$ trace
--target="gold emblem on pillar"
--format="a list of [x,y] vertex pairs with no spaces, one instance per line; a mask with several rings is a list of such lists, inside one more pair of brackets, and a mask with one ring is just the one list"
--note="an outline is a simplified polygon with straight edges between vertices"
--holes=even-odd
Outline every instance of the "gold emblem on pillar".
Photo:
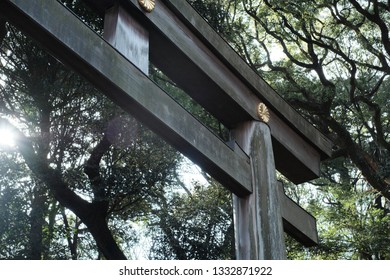
[[269,111],[267,107],[264,103],[259,103],[257,108],[257,112],[258,116],[262,122],[267,123],[268,123],[270,119],[270,115]]
[[139,5],[143,8],[142,9],[149,13],[152,12],[155,6],[155,0],[138,0]]

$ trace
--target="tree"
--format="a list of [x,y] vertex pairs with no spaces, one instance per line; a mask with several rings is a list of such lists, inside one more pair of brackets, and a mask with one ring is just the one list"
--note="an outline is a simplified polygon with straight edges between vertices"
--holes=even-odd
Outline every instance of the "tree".
[[[261,1],[244,1],[242,7],[250,18],[249,24],[255,31],[246,34],[246,40],[264,49],[265,56],[246,55],[248,62],[267,78],[290,103],[302,113],[338,146],[333,156],[348,156],[372,187],[388,199],[390,198],[389,188],[388,157],[390,149],[389,140],[389,108],[386,96],[388,86],[389,62],[388,14],[389,7],[387,2],[371,1],[362,6],[358,1],[282,1]],[[278,44],[286,57],[278,61],[272,60],[271,44]],[[268,68],[271,72],[266,72],[264,67]]]
[[12,246],[0,246],[0,258],[15,259],[23,259],[26,254],[28,254],[26,248],[30,247],[25,237],[29,235],[29,217],[24,210],[29,207],[24,197],[28,196],[30,190],[23,181],[18,182],[18,178],[25,174],[25,168],[19,164],[15,154],[6,154],[0,153],[1,160],[0,171],[1,175],[0,180],[0,244],[9,244]]
[[[389,7],[387,2],[369,1],[363,5],[355,1],[284,1],[282,6],[280,1],[244,1],[243,8],[252,21],[257,33],[248,36],[265,50],[265,59],[260,62],[256,57],[248,58],[253,67],[266,66],[271,72],[260,71],[285,98],[324,133],[333,140],[337,147],[333,158],[342,157],[354,164],[335,165],[332,174],[325,174],[328,180],[328,190],[321,190],[318,196],[335,196],[336,202],[331,200],[324,214],[328,218],[328,222],[323,221],[326,226],[326,233],[338,241],[338,245],[356,249],[359,258],[375,258],[386,257],[388,253],[385,234],[377,236],[368,233],[378,233],[377,227],[384,232],[388,224],[388,202],[377,205],[382,196],[389,200],[390,173],[388,167],[389,147],[389,110],[387,94],[389,85],[388,76],[389,48],[388,27]],[[279,44],[286,58],[278,61],[273,60],[269,44]],[[350,252],[349,257],[356,257],[355,252]],[[348,230],[345,225],[347,221],[352,230]],[[375,192],[370,192],[370,187],[374,188]],[[344,232],[344,236],[334,235]],[[338,179],[336,174],[344,175]],[[369,185],[360,180],[364,179]]]
[[[321,245],[314,250],[307,251],[289,242],[290,256],[311,258],[388,258],[388,243],[387,234],[390,192],[389,153],[389,107],[388,103],[389,73],[389,5],[387,1],[356,1],[350,0],[299,1],[257,0],[236,1],[232,0],[218,1],[219,6],[213,2],[193,0],[194,4],[202,15],[217,29],[239,54],[291,104],[322,132],[336,144],[333,157],[323,168],[323,179],[312,182],[311,186],[295,186],[287,183],[286,191],[296,200],[311,210],[319,220]],[[221,16],[215,16],[209,6],[213,7]],[[352,214],[354,218],[348,219]]]
[[289,195],[297,200],[300,204],[305,206],[317,219],[320,241],[319,245],[313,248],[306,249],[288,239],[288,246],[289,258],[296,259],[389,259],[390,255],[389,223],[390,219],[388,203],[383,197],[377,195],[358,172],[351,161],[340,157],[324,167],[324,177],[313,182],[316,188],[305,186],[292,186],[288,187]]
[[[19,255],[17,249],[5,246],[11,252],[0,257],[33,259],[50,258],[93,258],[97,257],[112,258],[125,258],[124,250],[130,249],[127,245],[137,239],[126,224],[128,220],[137,221],[153,213],[162,216],[153,208],[166,196],[165,189],[177,181],[175,173],[181,156],[149,131],[115,106],[95,89],[48,54],[44,50],[11,26],[7,25],[2,41],[1,96],[0,124],[15,134],[16,145],[12,151],[4,150],[5,158],[12,154],[25,172],[25,185],[31,189],[30,195],[23,195],[20,188],[16,188],[14,193],[21,192],[22,203],[26,205],[21,212],[29,222],[19,221],[31,233],[21,236],[21,240],[28,249]],[[226,137],[226,130],[204,110],[188,98],[156,69],[155,79],[189,110],[222,137]],[[101,33],[102,20],[88,12],[80,1],[62,1],[83,19],[96,33]],[[5,200],[12,185],[8,174],[4,171],[9,184],[5,184],[0,197]],[[15,235],[14,230],[8,226],[2,235]],[[14,179],[17,187],[23,178],[18,173]],[[91,243],[90,234],[97,244]],[[161,222],[161,227],[168,227]],[[4,224],[10,220],[4,219]]]
[[151,258],[156,259],[180,259],[184,260],[199,259],[235,259],[234,240],[234,227],[232,213],[231,193],[210,178],[209,179],[210,183],[205,185],[198,182],[193,182],[193,190],[190,192],[176,192],[171,197],[161,196],[159,202],[160,206],[154,211],[154,216],[149,220],[150,228],[150,234],[153,241],[150,253]]
[[[119,222],[136,217],[147,211],[152,201],[153,188],[162,189],[171,180],[170,176],[178,163],[180,156],[157,137],[115,106],[95,89],[48,54],[44,50],[11,26],[7,26],[7,32],[1,44],[1,75],[2,79],[0,101],[0,126],[12,131],[15,136],[15,151],[3,151],[6,158],[12,154],[28,173],[14,178],[18,185],[24,181],[31,189],[31,197],[23,202],[30,207],[23,212],[29,220],[29,253],[23,256],[32,259],[39,259],[45,256],[45,238],[54,237],[54,230],[59,228],[53,221],[61,217],[66,233],[65,234],[73,258],[77,257],[78,234],[81,223],[85,225],[96,242],[98,250],[106,259],[124,259],[125,255],[118,245],[119,232],[108,228]],[[9,183],[1,195],[3,201],[10,187]],[[71,218],[64,208],[71,210],[78,218]],[[69,236],[72,226],[75,230],[73,239]]]

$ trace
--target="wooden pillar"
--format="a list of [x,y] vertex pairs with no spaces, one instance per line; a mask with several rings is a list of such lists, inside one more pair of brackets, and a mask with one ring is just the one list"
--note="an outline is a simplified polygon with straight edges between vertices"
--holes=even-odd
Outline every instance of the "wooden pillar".
[[104,38],[136,66],[147,75],[149,71],[149,32],[137,21],[133,17],[125,8],[116,2],[114,6],[106,11],[104,25]]
[[270,130],[267,124],[256,121],[251,121],[243,124],[233,131],[233,137],[240,147],[250,156],[251,162],[253,192],[251,195],[241,198],[234,195],[233,201],[234,207],[236,250],[237,259],[267,260],[280,259],[286,259],[286,254],[282,218],[281,207],[279,203],[279,192],[277,186],[276,174],[275,167]]

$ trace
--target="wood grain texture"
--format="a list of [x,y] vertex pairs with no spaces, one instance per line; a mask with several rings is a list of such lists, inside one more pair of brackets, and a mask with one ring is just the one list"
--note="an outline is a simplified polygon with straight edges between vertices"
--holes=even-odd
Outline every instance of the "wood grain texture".
[[148,76],[149,71],[149,35],[147,29],[144,27],[127,12],[122,6],[117,4],[106,11],[104,23],[104,38],[136,66]]
[[240,198],[235,196],[233,201],[234,209],[235,233],[237,259],[250,260],[278,260],[286,258],[286,251],[284,239],[284,234],[282,218],[280,195],[277,184],[272,146],[271,134],[268,126],[262,122],[252,121],[244,124],[234,131],[237,141],[246,153],[250,155],[252,176],[253,193],[245,197]]

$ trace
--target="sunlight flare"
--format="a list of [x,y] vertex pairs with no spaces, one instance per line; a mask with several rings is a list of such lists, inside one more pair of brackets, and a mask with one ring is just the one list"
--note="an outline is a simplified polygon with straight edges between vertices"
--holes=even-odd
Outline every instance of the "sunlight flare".
[[0,125],[0,147],[14,147],[15,145],[15,136],[11,129],[10,129],[6,127],[1,127]]

